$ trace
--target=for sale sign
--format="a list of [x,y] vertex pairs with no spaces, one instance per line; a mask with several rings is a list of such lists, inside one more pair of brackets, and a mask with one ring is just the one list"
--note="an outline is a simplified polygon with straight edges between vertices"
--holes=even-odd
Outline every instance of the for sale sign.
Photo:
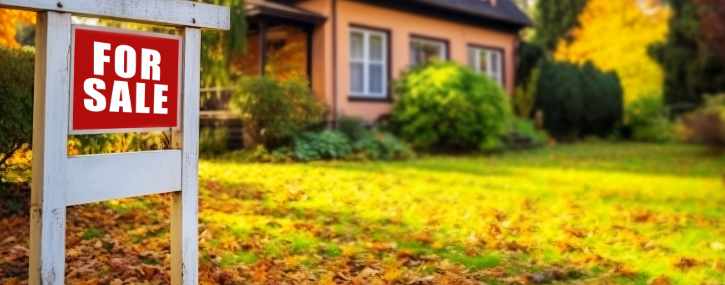
[[115,29],[75,25],[72,29],[72,44],[71,89],[69,134],[86,134],[132,132],[158,130],[178,130],[180,126],[181,37],[172,35],[128,31]]

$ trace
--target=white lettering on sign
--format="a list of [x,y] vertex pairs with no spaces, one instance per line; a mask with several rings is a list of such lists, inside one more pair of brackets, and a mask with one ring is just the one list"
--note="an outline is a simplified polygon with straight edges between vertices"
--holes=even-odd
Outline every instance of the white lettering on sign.
[[108,43],[94,42],[94,75],[98,75],[103,76],[104,74],[104,68],[103,63],[110,63],[110,56],[105,56],[104,52],[111,49],[111,45]]
[[145,83],[137,83],[136,94],[136,112],[139,113],[144,113],[148,114],[149,112],[149,107],[145,107]]
[[168,110],[167,109],[162,107],[162,103],[167,102],[167,97],[163,95],[162,91],[163,92],[168,91],[168,86],[166,85],[154,85],[154,114],[167,114]]
[[[124,78],[128,79],[134,76],[136,71],[136,55],[135,51],[132,47],[125,45],[121,45],[116,48],[115,53],[115,71],[118,76]],[[123,68],[125,64],[125,69]]]
[[[94,99],[84,99],[84,105],[87,110],[94,112],[99,112],[104,110],[106,106],[106,102],[105,98],[101,93],[94,89],[94,87],[101,90],[105,90],[105,82],[99,79],[91,78],[84,81],[84,91]],[[96,104],[93,103],[95,99]]]
[[141,79],[150,80],[149,72],[153,74],[153,80],[160,81],[160,70],[159,66],[161,59],[160,53],[155,50],[148,49],[142,48],[141,70]]
[[123,108],[123,113],[132,113],[131,99],[129,93],[128,83],[124,81],[114,81],[113,89],[111,99],[109,111],[112,112],[119,112],[119,108]]
[[[121,78],[128,79],[136,75],[136,51],[128,45],[120,45],[115,49],[114,66],[115,73]],[[84,107],[91,112],[100,112],[106,110],[106,97],[97,90],[106,90],[106,85],[103,80],[96,78],[89,78],[84,81],[84,92],[93,99],[84,99]],[[108,112],[116,112],[133,113],[128,82],[115,80],[113,84],[111,97]],[[157,50],[141,48],[141,79],[148,80],[160,81],[160,72],[161,55]],[[94,75],[104,76],[104,64],[110,63],[110,56],[105,55],[105,51],[111,50],[110,43],[94,42]],[[153,102],[153,114],[168,114],[168,109],[162,106],[169,99],[162,93],[168,91],[168,85],[154,84]],[[145,106],[146,83],[136,83],[136,113],[150,113],[150,107]]]

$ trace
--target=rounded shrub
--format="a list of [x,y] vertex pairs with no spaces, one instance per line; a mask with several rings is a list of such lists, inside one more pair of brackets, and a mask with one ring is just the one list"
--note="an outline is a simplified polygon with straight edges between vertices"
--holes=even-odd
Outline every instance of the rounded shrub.
[[676,137],[675,129],[668,117],[668,112],[664,104],[664,97],[660,94],[649,94],[640,97],[628,105],[626,109],[626,122],[631,134],[631,139],[636,141],[655,142],[665,142],[674,141]]
[[623,91],[618,76],[612,72],[603,72],[595,67],[592,63],[588,62],[582,66],[566,62],[542,61],[540,78],[536,89],[535,104],[535,109],[544,113],[544,127],[551,136],[563,140],[574,140],[588,136],[606,137],[614,133],[617,126],[622,121],[623,113]]
[[231,109],[241,116],[245,135],[245,147],[254,148],[261,143],[267,147],[272,147],[286,144],[295,136],[318,127],[324,123],[329,112],[329,108],[326,103],[319,99],[310,88],[307,82],[296,79],[281,81],[272,77],[246,77],[241,80],[239,91],[234,93],[231,103]]
[[504,91],[498,83],[488,77],[456,63],[448,62],[444,63],[435,63],[410,70],[396,83],[395,90],[398,97],[391,117],[401,136],[418,148],[436,148],[493,150],[504,146],[501,138],[507,134],[506,120],[510,115],[510,108]]
[[710,147],[717,152],[725,152],[725,94],[703,96],[705,103],[697,109],[687,114],[682,117],[678,127],[678,132],[682,139],[689,142],[705,145]]

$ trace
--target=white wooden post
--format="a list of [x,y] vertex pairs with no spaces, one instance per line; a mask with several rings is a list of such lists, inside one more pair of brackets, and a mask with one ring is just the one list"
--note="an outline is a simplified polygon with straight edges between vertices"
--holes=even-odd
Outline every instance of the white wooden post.
[[37,13],[35,79],[33,125],[33,158],[30,235],[30,264],[29,281],[31,285],[58,285],[64,283],[65,269],[66,174],[68,118],[70,87],[71,14],[48,11]]
[[[226,7],[189,1],[160,0],[0,0],[0,8],[37,11],[35,79],[33,122],[33,161],[31,202],[29,281],[30,285],[64,285],[65,271],[65,234],[66,206],[134,196],[172,192],[171,225],[171,283],[177,285],[198,285],[198,160],[201,29],[228,30],[230,26],[230,9]],[[182,138],[172,140],[175,147],[183,150],[67,157],[67,143],[69,116],[71,53],[71,13],[77,15],[180,27],[178,33],[183,34],[182,115]],[[134,176],[129,179],[118,175]]]
[[201,45],[201,30],[197,28],[185,27],[182,32],[184,37],[183,44],[183,52],[182,91],[182,179],[181,183],[182,191],[172,193],[171,214],[171,285],[198,285],[198,154],[199,120],[200,57]]

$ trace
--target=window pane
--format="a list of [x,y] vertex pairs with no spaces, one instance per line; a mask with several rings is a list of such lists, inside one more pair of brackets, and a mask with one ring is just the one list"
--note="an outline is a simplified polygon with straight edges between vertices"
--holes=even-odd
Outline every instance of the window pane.
[[479,71],[477,66],[476,64],[477,58],[476,60],[477,50],[475,49],[469,48],[468,51],[468,63],[469,67],[473,68],[474,70]]
[[364,67],[363,63],[358,63],[350,62],[350,91],[353,93],[364,93]]
[[421,59],[419,57],[419,49],[420,47],[415,42],[411,42],[410,53],[410,61],[413,66],[417,65],[421,63]]
[[380,94],[383,93],[384,85],[383,87],[384,77],[384,66],[380,64],[371,64],[369,68],[369,85],[370,83],[369,89],[370,93]]
[[350,37],[350,58],[355,59],[363,59],[364,55],[363,40],[364,36],[363,33],[359,32],[351,32]]
[[491,51],[490,53],[489,51],[490,59],[490,73],[495,80],[502,85],[503,69],[502,56],[500,52],[496,51]]
[[375,34],[371,34],[369,40],[371,41],[369,42],[370,48],[370,59],[373,60],[382,61],[383,59],[383,37],[380,35]]
[[431,43],[427,43],[423,45],[423,50],[426,60],[430,61],[434,59],[441,59],[442,49],[442,44]]
[[489,52],[490,56],[491,66],[490,70],[490,74],[499,74],[500,68],[500,56],[498,52]]
[[434,60],[441,60],[443,56],[444,52],[444,44],[438,42],[418,40],[411,40],[411,64],[415,65],[424,63],[428,63]]
[[488,56],[487,52],[482,50],[478,50],[479,58],[478,57],[479,63],[479,72],[483,72],[487,74],[489,74],[488,65]]

